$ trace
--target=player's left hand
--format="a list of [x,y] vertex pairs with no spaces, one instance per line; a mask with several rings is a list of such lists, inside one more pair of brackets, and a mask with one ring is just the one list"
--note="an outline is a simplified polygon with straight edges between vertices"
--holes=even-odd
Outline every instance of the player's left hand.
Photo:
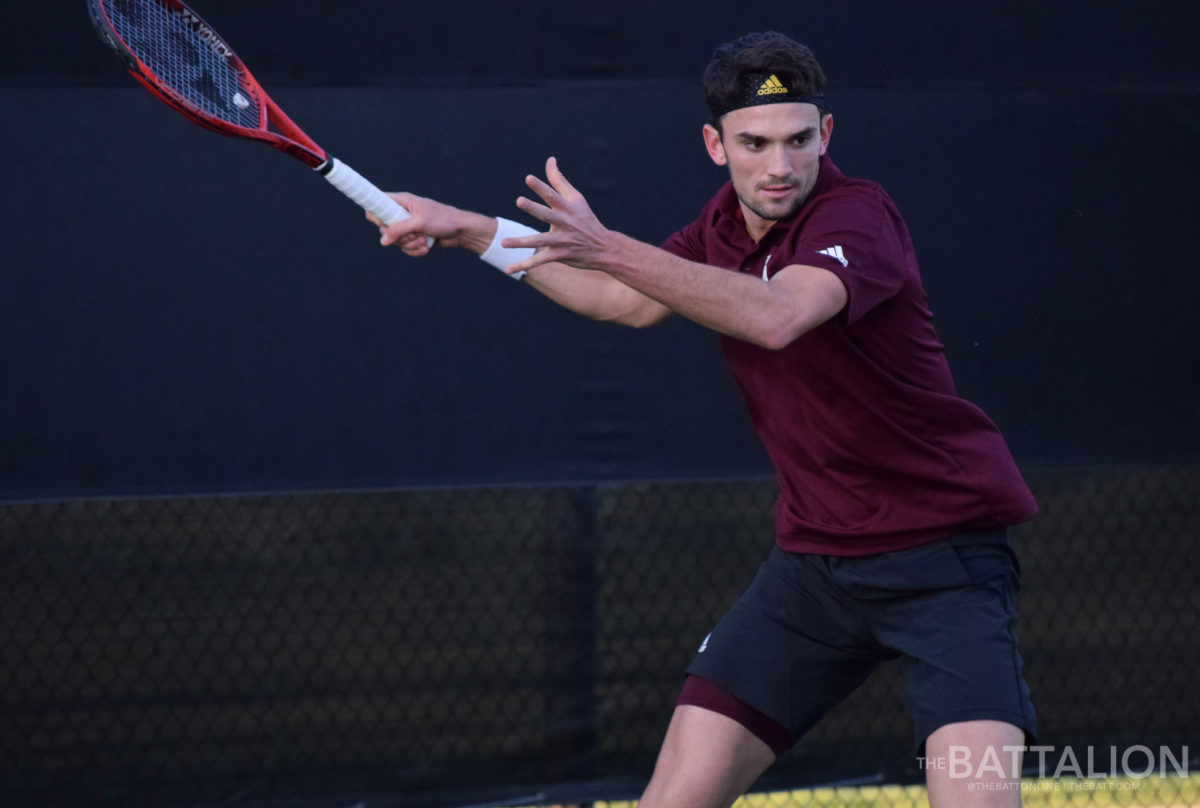
[[525,182],[546,204],[542,205],[524,197],[517,199],[517,207],[551,226],[548,232],[524,237],[503,239],[501,246],[508,248],[533,247],[539,251],[529,258],[510,266],[506,271],[510,274],[551,262],[559,262],[582,269],[602,269],[601,262],[613,233],[604,227],[592,211],[581,193],[570,184],[558,168],[556,158],[550,157],[545,165],[548,183],[530,174]]

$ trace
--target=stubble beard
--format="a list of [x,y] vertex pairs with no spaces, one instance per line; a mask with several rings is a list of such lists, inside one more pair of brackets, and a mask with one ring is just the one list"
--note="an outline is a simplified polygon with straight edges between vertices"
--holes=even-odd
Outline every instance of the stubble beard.
[[787,203],[779,203],[769,208],[751,199],[746,198],[739,194],[739,200],[750,210],[763,220],[770,221],[777,221],[789,218],[797,213],[805,200],[801,196]]
[[[798,212],[811,193],[811,187],[788,201],[773,203],[765,203],[743,194],[735,188],[738,198],[743,205],[763,220],[770,221],[777,221],[790,218]],[[798,186],[802,185],[799,178],[791,178],[791,184]],[[779,181],[765,183],[764,186],[780,184]]]

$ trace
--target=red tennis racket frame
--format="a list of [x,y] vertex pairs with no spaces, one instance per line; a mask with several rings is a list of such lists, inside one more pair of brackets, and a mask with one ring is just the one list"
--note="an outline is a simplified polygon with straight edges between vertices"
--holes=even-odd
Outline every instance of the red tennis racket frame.
[[[112,23],[103,0],[89,0],[89,8],[98,27],[105,33],[114,49],[118,51],[133,77],[160,100],[195,123],[217,133],[230,137],[260,141],[296,158],[313,168],[320,168],[328,159],[327,153],[298,127],[272,100],[229,46],[191,9],[178,0],[156,0],[168,8],[186,14],[195,25],[204,26],[227,52],[226,58],[237,71],[243,92],[259,101],[260,119],[258,127],[250,128],[233,124],[211,115],[178,93],[161,79],[133,52],[126,46]],[[269,131],[268,124],[273,124],[281,133]]]
[[[136,13],[138,3],[156,4],[170,13],[176,14],[221,58],[235,71],[239,89],[234,98],[239,105],[252,99],[257,103],[258,121],[254,128],[228,122],[209,113],[175,89],[144,63],[122,38],[108,13],[108,0],[87,0],[95,28],[119,56],[135,79],[160,100],[193,122],[211,131],[230,137],[262,142],[299,160],[317,171],[333,186],[387,226],[410,216],[406,209],[343,162],[330,156],[285,115],[261,87],[229,46],[193,11],[180,0],[124,0],[130,13]],[[432,247],[434,238],[425,236],[427,245]],[[280,132],[269,131],[268,124],[273,124]],[[250,102],[243,109],[250,109]]]

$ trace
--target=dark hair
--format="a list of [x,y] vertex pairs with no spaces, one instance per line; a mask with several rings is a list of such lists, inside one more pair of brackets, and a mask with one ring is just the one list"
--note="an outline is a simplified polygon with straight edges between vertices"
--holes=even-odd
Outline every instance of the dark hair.
[[[718,47],[704,73],[702,81],[709,108],[719,108],[734,104],[740,92],[739,80],[747,73],[772,73],[793,93],[801,95],[815,95],[824,91],[825,77],[811,50],[779,32],[770,31],[762,33],[749,33]],[[720,130],[720,116],[714,116],[712,124]]]

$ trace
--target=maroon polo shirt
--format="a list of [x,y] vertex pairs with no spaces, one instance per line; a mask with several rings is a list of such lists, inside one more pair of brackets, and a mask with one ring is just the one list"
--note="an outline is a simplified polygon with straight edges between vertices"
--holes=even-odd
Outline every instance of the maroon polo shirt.
[[697,220],[665,241],[663,249],[686,259],[768,279],[790,264],[816,266],[832,272],[845,284],[849,301],[841,313],[777,351],[721,335],[722,349],[777,473],[780,493],[775,509],[777,544],[785,551],[850,556],[889,552],[935,541],[963,531],[1016,525],[1033,517],[1038,509],[997,427],[978,407],[957,396],[942,347],[935,332],[908,230],[893,202],[877,183],[845,177],[826,156],[821,159],[818,180],[808,200],[793,218],[777,222],[759,243],[750,239],[733,187],[727,183],[704,208]]

